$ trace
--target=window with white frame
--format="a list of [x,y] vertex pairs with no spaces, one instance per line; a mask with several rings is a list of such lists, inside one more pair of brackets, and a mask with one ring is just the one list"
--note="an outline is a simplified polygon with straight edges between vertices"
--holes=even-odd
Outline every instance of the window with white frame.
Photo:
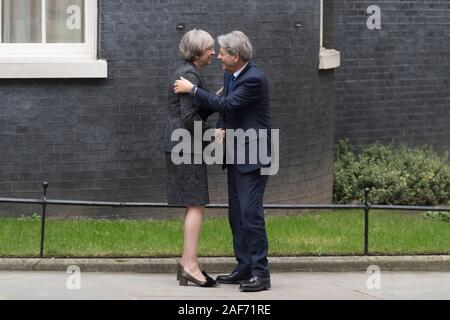
[[332,0],[320,0],[320,41],[319,64],[319,69],[323,70],[339,68],[340,64],[340,52],[334,49],[325,48],[324,45],[324,1],[334,1]]
[[0,78],[35,78],[40,77],[44,78],[61,77],[106,77],[107,70],[105,61],[97,60],[97,0],[0,0]]

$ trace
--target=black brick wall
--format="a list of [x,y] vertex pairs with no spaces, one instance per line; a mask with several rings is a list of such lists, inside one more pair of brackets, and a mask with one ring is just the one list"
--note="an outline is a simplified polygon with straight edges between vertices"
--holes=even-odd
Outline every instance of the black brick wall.
[[[281,140],[280,173],[268,181],[266,203],[329,203],[332,198],[332,152],[334,141],[334,116],[332,106],[334,83],[334,72],[318,72],[319,28],[319,2],[315,0],[296,1],[292,0],[237,0],[222,2],[209,0],[137,1],[103,0],[100,7],[100,55],[108,61],[109,77],[103,80],[74,79],[70,80],[0,80],[0,149],[0,194],[4,197],[40,197],[40,183],[44,180],[50,181],[49,198],[166,202],[164,155],[158,150],[160,131],[166,117],[168,76],[178,61],[177,48],[183,33],[176,30],[178,23],[185,23],[187,31],[195,27],[207,30],[215,37],[222,33],[237,29],[244,30],[252,40],[256,51],[255,62],[267,73],[271,86],[273,120],[274,128],[280,128]],[[213,202],[227,202],[225,174],[217,166],[210,169],[210,194]],[[105,210],[69,207],[50,209],[52,214],[138,215],[149,210]],[[216,63],[206,69],[207,81],[212,89],[221,86],[222,72]],[[2,214],[31,214],[33,209],[1,206]],[[167,215],[166,210],[156,210],[157,215]],[[299,29],[294,26],[299,22],[304,26]]]
[[[336,71],[337,86],[336,103],[337,120],[336,129],[336,140],[347,138],[358,144],[366,144],[377,140],[384,143],[403,142],[413,145],[430,144],[440,151],[450,150],[450,2],[446,0],[373,1],[363,0],[342,0],[335,6],[337,47],[342,53],[342,67]],[[381,18],[382,30],[368,30],[366,22],[369,15],[365,12],[370,5],[378,5],[382,11]]]

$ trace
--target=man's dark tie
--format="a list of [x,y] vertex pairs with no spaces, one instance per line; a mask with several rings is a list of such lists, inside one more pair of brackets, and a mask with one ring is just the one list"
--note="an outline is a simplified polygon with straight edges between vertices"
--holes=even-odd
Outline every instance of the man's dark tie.
[[230,76],[229,80],[228,89],[228,94],[229,94],[234,90],[235,80],[236,80],[234,76]]

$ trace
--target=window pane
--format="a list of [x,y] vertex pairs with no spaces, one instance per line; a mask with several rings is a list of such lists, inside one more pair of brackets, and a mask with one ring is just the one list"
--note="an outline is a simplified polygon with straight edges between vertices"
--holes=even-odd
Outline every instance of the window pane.
[[47,6],[47,43],[84,43],[84,29],[85,19],[84,0],[47,0],[46,4]]
[[31,0],[2,0],[2,39],[4,43],[40,43],[42,40],[41,33],[42,29],[41,24],[41,1]]

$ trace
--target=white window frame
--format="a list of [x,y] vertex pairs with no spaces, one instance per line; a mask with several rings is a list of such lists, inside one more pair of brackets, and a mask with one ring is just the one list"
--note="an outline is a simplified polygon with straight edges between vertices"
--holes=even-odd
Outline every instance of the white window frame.
[[[340,67],[341,61],[340,56],[340,52],[334,49],[328,49],[324,47],[323,39],[324,23],[324,7],[323,2],[324,0],[320,0],[320,41],[319,64],[319,69],[321,70],[334,69]],[[325,0],[330,1],[332,0]]]
[[[42,9],[42,43],[0,43],[0,78],[107,78],[107,65],[106,60],[97,60],[97,48],[98,0],[85,0],[85,22],[84,43],[45,43],[46,26],[45,13],[46,15],[45,0],[41,0],[43,4]],[[2,37],[1,22],[0,24],[0,42]],[[0,18],[1,16],[1,0],[0,1]]]

